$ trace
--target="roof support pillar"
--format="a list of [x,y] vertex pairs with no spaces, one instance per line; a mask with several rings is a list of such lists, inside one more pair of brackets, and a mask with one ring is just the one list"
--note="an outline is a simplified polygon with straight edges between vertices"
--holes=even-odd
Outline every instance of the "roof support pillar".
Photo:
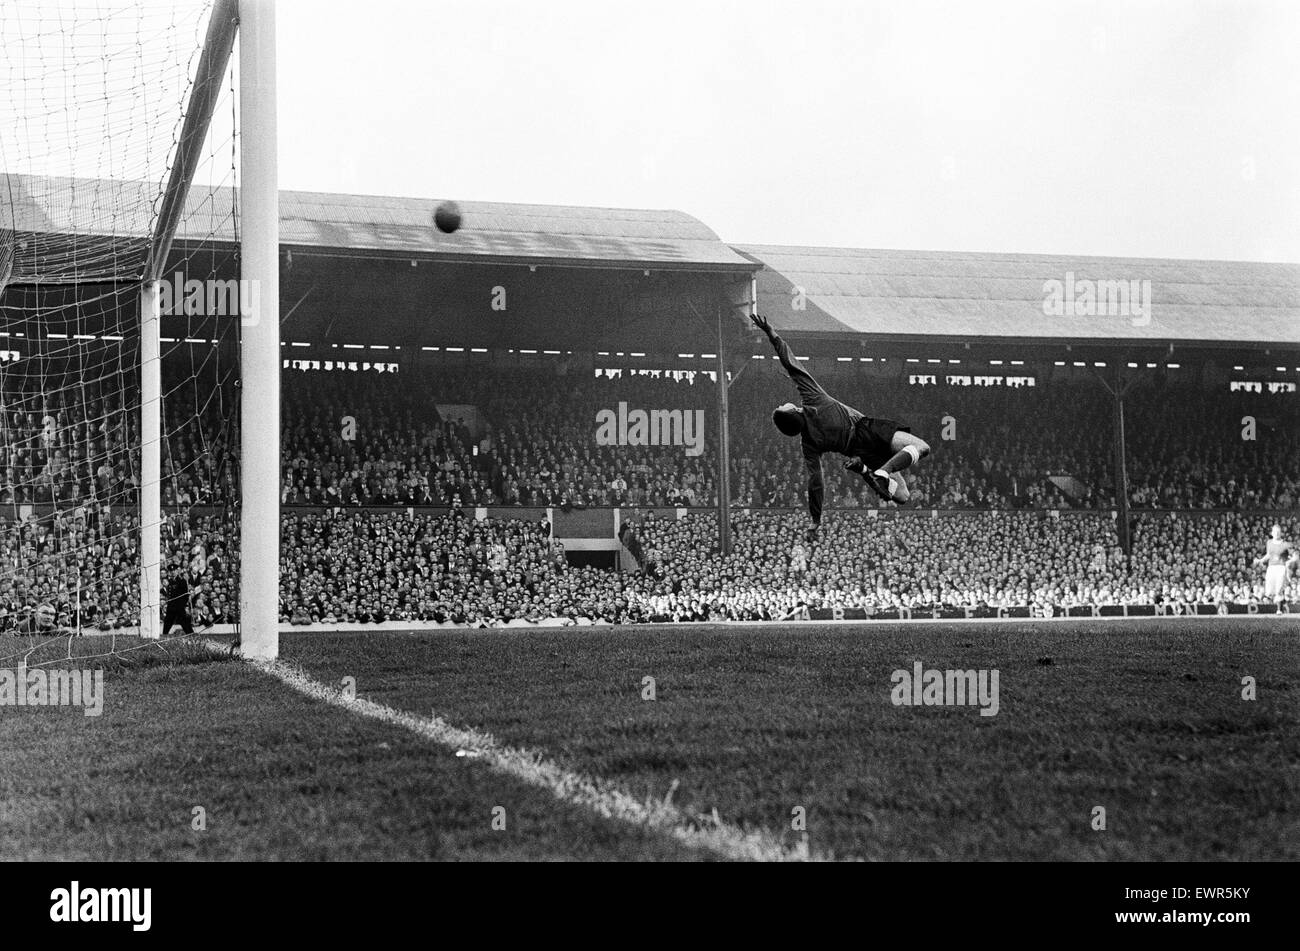
[[724,324],[727,308],[720,295],[716,305],[717,339],[717,379],[719,434],[718,473],[717,481],[718,490],[719,549],[723,556],[729,555],[732,547],[730,517],[729,405],[728,395],[729,383],[727,375]]

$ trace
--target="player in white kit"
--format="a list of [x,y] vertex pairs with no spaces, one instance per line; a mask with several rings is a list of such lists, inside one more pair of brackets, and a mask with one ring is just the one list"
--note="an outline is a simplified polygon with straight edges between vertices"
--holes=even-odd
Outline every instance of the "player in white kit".
[[1271,536],[1266,543],[1266,554],[1254,560],[1256,565],[1267,565],[1265,579],[1264,597],[1272,599],[1280,606],[1283,602],[1289,564],[1289,560],[1294,561],[1293,555],[1294,545],[1283,539],[1280,525],[1274,524],[1271,530]]

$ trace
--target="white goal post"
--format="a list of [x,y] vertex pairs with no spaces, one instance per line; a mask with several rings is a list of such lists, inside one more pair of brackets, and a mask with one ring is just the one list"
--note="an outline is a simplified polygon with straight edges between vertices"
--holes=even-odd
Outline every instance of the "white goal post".
[[275,12],[273,0],[240,0],[240,197],[242,213],[241,276],[255,287],[253,314],[241,314],[241,537],[240,604],[241,652],[246,657],[270,661],[278,656],[280,517],[279,507],[280,373],[279,241],[275,48]]

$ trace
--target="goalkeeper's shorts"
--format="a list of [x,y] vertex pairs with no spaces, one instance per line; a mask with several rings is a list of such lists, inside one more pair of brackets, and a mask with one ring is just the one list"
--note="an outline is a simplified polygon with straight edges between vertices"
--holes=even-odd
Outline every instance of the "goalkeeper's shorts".
[[893,456],[892,441],[895,433],[899,431],[911,433],[911,428],[892,419],[867,417],[863,416],[856,424],[846,455],[861,459],[870,472],[879,468]]

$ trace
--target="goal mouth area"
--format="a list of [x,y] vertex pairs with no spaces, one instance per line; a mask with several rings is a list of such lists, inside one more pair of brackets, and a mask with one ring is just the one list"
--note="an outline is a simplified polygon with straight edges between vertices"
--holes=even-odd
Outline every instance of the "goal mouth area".
[[[230,68],[239,12],[236,0],[212,0],[182,7],[135,0],[93,10],[68,0],[13,0],[0,8],[0,40],[8,54],[0,101],[0,554],[0,605],[15,626],[33,623],[38,605],[51,605],[64,641],[93,630],[96,652],[135,652],[139,635],[161,635],[166,584],[184,575],[194,608],[227,623],[238,615],[238,429],[241,322],[183,308],[162,314],[145,306],[158,275],[179,273],[204,283],[235,281],[240,277],[236,72]],[[172,638],[162,653],[184,649]],[[210,538],[231,548],[214,553]]]

